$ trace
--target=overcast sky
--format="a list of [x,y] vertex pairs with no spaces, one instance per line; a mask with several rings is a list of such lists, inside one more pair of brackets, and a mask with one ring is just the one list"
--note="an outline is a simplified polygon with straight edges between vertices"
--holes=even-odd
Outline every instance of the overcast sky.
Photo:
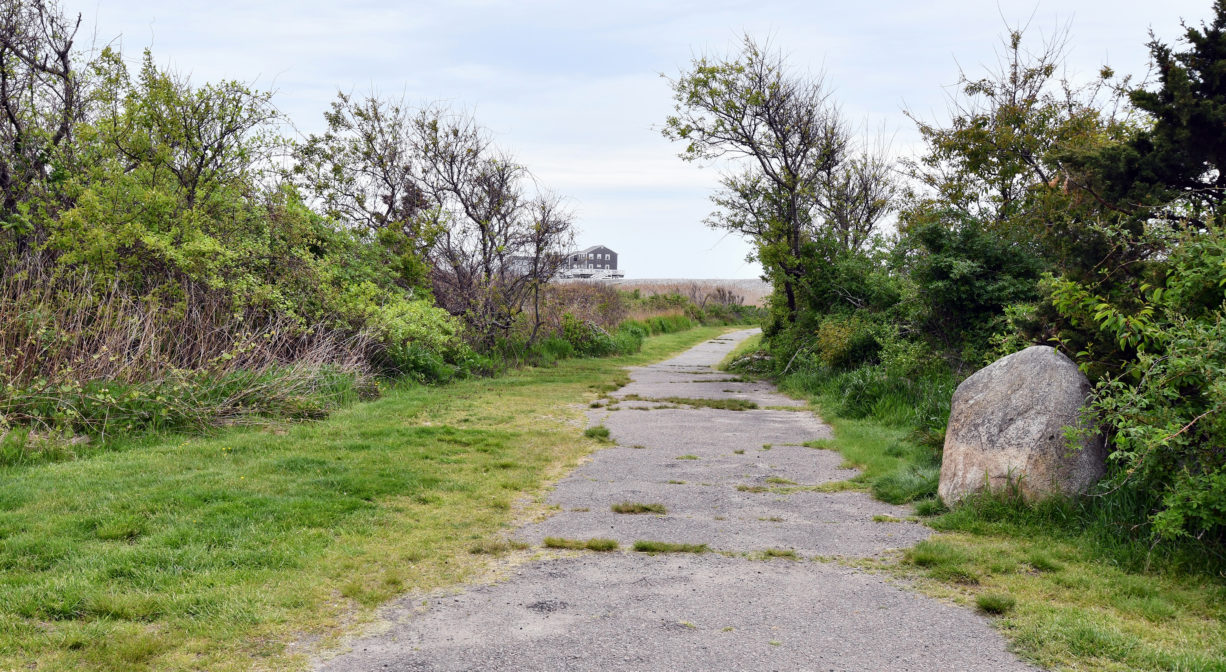
[[1071,36],[1067,65],[1074,76],[1089,77],[1105,62],[1121,73],[1145,73],[1149,29],[1169,43],[1180,35],[1180,18],[1197,25],[1212,13],[1209,0],[918,1],[736,0],[653,2],[626,0],[602,8],[587,2],[468,0],[452,2],[229,0],[97,0],[93,6],[66,0],[65,10],[84,14],[84,29],[100,44],[116,41],[133,63],[150,46],[158,62],[190,75],[195,82],[235,78],[275,92],[275,102],[303,133],[321,130],[322,114],[338,90],[406,97],[410,102],[444,102],[470,111],[549,188],[567,198],[578,219],[581,247],[603,243],[620,253],[620,265],[631,278],[744,278],[758,275],[758,266],[746,262],[747,243],[704,226],[719,167],[684,164],[658,130],[673,103],[663,74],[676,75],[696,54],[731,54],[743,33],[769,38],[798,72],[822,73],[848,119],[891,138],[894,155],[914,154],[921,149],[904,108],[934,121],[944,117],[949,86],[956,82],[959,67],[974,75],[994,64],[1004,26],[1028,23],[1032,44],[1066,25]]

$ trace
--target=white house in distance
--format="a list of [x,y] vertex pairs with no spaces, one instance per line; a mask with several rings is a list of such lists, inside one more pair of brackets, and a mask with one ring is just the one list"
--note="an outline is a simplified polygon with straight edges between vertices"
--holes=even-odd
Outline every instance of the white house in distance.
[[618,269],[618,254],[602,244],[567,254],[558,275],[562,278],[589,279],[594,280],[619,279],[624,277],[624,272]]

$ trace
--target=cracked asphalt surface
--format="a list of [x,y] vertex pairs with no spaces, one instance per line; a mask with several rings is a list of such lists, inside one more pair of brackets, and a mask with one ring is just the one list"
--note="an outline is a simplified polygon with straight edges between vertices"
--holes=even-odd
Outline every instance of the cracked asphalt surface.
[[[545,537],[616,539],[622,550],[610,553],[581,553],[526,563],[497,584],[471,586],[457,594],[407,599],[386,610],[381,633],[353,640],[343,654],[315,665],[317,670],[335,672],[398,670],[624,670],[628,671],[741,670],[1034,670],[1014,657],[983,616],[919,595],[878,575],[844,566],[831,559],[875,556],[922,541],[931,530],[912,522],[873,522],[874,515],[907,516],[910,508],[881,503],[860,492],[823,492],[820,486],[854,476],[837,453],[803,445],[830,436],[830,429],[800,403],[779,394],[767,383],[739,381],[711,368],[754,329],[708,341],[671,360],[630,370],[631,383],[614,393],[610,406],[589,412],[590,424],[607,426],[614,443],[558,483],[548,500],[561,510],[552,517],[516,530],[515,539],[539,546]],[[637,540],[708,544],[713,553],[648,555],[629,550]],[[609,508],[620,501],[664,505],[666,514],[616,514]],[[738,399],[758,405],[752,410],[720,410],[677,400]],[[793,554],[796,559],[764,557],[766,550]]]

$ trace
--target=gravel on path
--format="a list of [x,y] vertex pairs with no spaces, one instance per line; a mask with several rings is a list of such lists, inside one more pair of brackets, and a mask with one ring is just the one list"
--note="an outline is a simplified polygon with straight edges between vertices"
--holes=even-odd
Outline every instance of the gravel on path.
[[[515,538],[537,546],[547,537],[616,539],[620,552],[576,554],[528,563],[498,583],[472,587],[459,594],[406,600],[386,610],[385,632],[350,642],[350,652],[317,664],[318,670],[621,670],[677,672],[685,670],[1034,670],[1014,657],[984,617],[896,586],[882,576],[842,566],[830,559],[876,556],[926,539],[932,530],[914,522],[874,522],[874,516],[905,517],[910,509],[881,503],[861,492],[822,492],[820,486],[855,476],[837,453],[803,445],[832,435],[828,426],[765,383],[743,382],[713,368],[736,344],[756,332],[749,329],[706,342],[671,360],[630,370],[631,383],[613,394],[609,407],[590,411],[589,422],[607,427],[614,443],[558,483],[548,499],[560,513],[515,531]],[[639,540],[708,545],[710,553],[649,555],[628,550]],[[724,410],[683,403],[695,399],[740,399],[757,403],[756,410]],[[610,508],[620,502],[662,505],[667,513],[618,514]],[[794,557],[764,559],[767,549]]]

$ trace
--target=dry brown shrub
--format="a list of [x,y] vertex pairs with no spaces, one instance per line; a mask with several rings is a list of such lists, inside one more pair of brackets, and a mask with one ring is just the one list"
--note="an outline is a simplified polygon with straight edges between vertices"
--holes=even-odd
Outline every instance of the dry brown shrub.
[[541,313],[542,327],[546,332],[556,332],[561,329],[562,315],[568,313],[581,320],[590,322],[610,331],[627,318],[629,306],[615,287],[607,283],[595,282],[572,281],[551,283],[545,290]]

